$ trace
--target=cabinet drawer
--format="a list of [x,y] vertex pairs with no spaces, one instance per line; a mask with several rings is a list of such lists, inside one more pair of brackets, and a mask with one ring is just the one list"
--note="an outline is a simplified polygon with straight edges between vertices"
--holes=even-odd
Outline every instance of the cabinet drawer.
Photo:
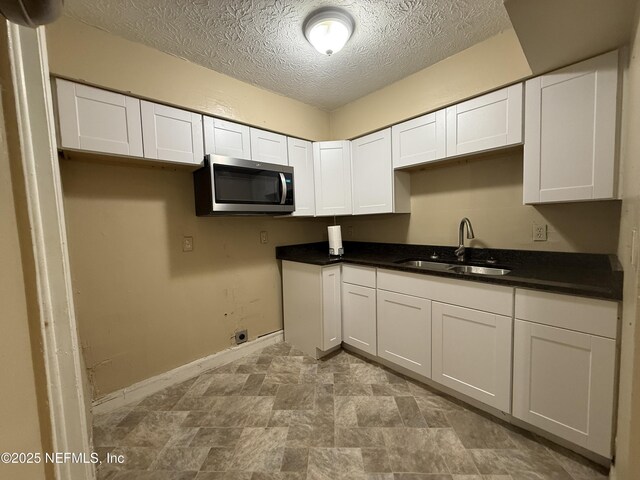
[[376,268],[348,265],[343,265],[342,270],[342,278],[343,282],[372,288],[376,287]]
[[468,281],[386,270],[378,269],[377,276],[377,288],[451,304],[511,317],[513,313],[513,288],[479,283]]
[[519,319],[609,338],[616,338],[617,334],[618,302],[543,292],[517,288],[515,298],[515,317]]

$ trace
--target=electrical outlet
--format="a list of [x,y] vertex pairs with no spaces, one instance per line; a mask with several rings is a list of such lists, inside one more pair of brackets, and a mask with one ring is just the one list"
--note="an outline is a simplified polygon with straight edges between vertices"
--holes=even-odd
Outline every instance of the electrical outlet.
[[182,244],[183,252],[189,252],[193,251],[193,237],[189,236],[185,236],[184,235]]
[[248,332],[245,328],[245,330],[240,330],[235,332],[235,340],[236,344],[238,344],[245,343],[248,339]]
[[263,244],[267,244],[268,242],[268,232],[266,231],[261,231],[260,234],[260,243]]
[[547,224],[535,224],[534,222],[533,227],[533,240],[536,241],[547,241]]

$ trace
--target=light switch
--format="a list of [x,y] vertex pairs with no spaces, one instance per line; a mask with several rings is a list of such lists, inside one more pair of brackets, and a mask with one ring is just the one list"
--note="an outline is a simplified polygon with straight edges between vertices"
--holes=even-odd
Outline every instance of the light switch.
[[189,236],[184,236],[183,239],[183,252],[189,252],[193,251],[193,237]]
[[266,231],[261,231],[260,234],[260,243],[263,244],[267,244],[268,242],[268,232]]

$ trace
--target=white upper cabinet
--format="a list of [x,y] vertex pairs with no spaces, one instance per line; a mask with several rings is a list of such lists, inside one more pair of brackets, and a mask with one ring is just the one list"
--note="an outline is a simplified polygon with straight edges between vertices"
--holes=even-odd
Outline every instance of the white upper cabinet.
[[128,96],[56,78],[57,103],[59,126],[60,147],[131,156],[143,156],[143,151],[140,106],[140,100]]
[[432,307],[432,379],[459,392],[505,412],[511,412],[512,318],[448,304],[433,302]]
[[407,172],[398,172],[394,174],[392,162],[391,141],[391,129],[388,128],[351,141],[353,215],[400,212],[408,212],[410,208],[409,191],[409,180]]
[[393,168],[407,167],[444,159],[446,155],[446,117],[445,110],[441,110],[392,126]]
[[352,211],[351,170],[351,150],[349,141],[313,142],[314,162],[315,200],[317,216],[350,215]]
[[484,151],[506,146],[522,143],[523,99],[523,85],[520,83],[446,108],[446,136],[447,140],[446,151],[447,157]]
[[616,141],[618,62],[618,52],[615,51],[527,81],[526,88],[524,167],[524,204],[607,199],[616,198]]
[[143,140],[144,144],[144,154],[145,158],[188,164],[201,164],[204,155],[203,143],[202,115],[179,109],[141,100]]
[[251,159],[250,138],[250,130],[248,126],[243,125],[228,121],[210,117],[204,115],[203,122],[205,150],[205,154],[214,154],[232,157],[242,159]]
[[288,165],[287,154],[287,140],[286,136],[250,127],[251,154],[251,159],[257,161],[261,161],[274,164],[284,165]]
[[295,206],[294,216],[315,216],[314,172],[313,149],[311,142],[288,137],[287,141],[288,145],[288,156],[289,166],[294,167],[294,184]]

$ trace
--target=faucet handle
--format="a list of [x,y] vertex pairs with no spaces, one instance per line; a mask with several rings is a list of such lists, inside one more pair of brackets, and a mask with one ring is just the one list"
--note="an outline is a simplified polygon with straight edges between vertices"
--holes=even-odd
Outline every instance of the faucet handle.
[[486,261],[487,264],[489,264],[493,265],[498,263],[498,260],[492,256],[490,256]]
[[435,251],[433,252],[432,253],[429,258],[432,260],[438,260],[440,257]]

